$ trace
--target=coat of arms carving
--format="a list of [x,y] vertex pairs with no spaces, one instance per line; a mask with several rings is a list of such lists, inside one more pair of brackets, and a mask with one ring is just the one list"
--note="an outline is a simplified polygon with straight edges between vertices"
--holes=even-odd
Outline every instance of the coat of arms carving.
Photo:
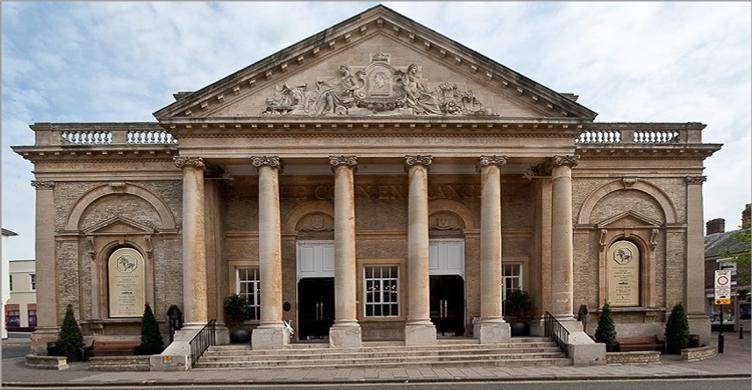
[[471,90],[461,90],[456,83],[444,81],[432,89],[420,75],[420,66],[413,64],[400,68],[391,66],[390,54],[378,53],[371,56],[370,65],[363,67],[340,65],[338,69],[338,76],[328,80],[320,80],[312,84],[304,84],[291,87],[285,84],[277,87],[266,101],[267,106],[263,115],[341,116],[352,115],[437,115],[451,116],[494,115],[477,98]]

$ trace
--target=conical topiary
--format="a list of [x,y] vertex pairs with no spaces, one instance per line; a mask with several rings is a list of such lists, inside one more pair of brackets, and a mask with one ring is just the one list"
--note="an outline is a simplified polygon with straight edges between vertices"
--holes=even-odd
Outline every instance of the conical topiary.
[[145,355],[158,354],[162,352],[164,348],[164,343],[155,317],[152,310],[148,304],[146,304],[141,324],[141,344],[136,348],[136,353],[140,355]]
[[82,334],[75,318],[72,305],[68,304],[63,322],[61,326],[56,344],[59,356],[66,356],[71,360],[77,360],[81,358],[81,350],[84,345]]
[[665,330],[666,348],[666,352],[669,354],[679,354],[683,348],[687,347],[689,339],[689,327],[685,309],[681,303],[674,306],[666,324]]
[[616,352],[619,348],[616,336],[616,331],[609,304],[605,303],[600,313],[597,328],[595,334],[595,338],[597,342],[605,343],[608,352]]

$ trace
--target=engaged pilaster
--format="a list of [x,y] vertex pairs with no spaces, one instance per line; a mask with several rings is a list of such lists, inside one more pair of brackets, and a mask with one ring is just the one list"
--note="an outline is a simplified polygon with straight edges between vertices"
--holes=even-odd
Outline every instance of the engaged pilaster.
[[696,287],[704,284],[704,236],[703,195],[702,190],[703,184],[706,180],[706,176],[686,176],[685,180],[687,187],[687,235],[686,240],[687,246],[685,270],[685,298],[687,314],[690,329],[690,333],[699,335],[701,343],[709,344],[711,334],[710,321],[705,312],[704,294],[703,289]]
[[35,233],[36,273],[38,289],[36,294],[37,304],[37,327],[31,337],[31,351],[36,354],[47,355],[47,342],[54,342],[57,338],[58,329],[57,312],[57,294],[55,248],[54,213],[55,209],[54,200],[54,189],[55,183],[50,181],[32,181],[31,185],[36,188],[36,218]]
[[428,219],[428,169],[433,160],[431,156],[414,155],[416,156],[405,156],[406,165],[408,169],[409,185],[408,236],[408,275],[409,279],[408,288],[408,318],[405,328],[405,345],[424,345],[436,343],[436,329],[430,319],[429,306],[429,285],[429,242]]
[[204,176],[205,164],[202,158],[196,157],[174,157],[174,164],[183,171],[182,241],[183,271],[183,296],[186,328],[201,327],[208,322],[207,307],[206,253],[205,238],[204,213]]
[[276,156],[261,156],[252,158],[252,165],[258,169],[259,197],[258,213],[259,219],[258,237],[259,241],[259,265],[261,292],[260,325],[252,333],[252,349],[274,349],[283,348],[289,341],[289,336],[282,320],[282,289],[281,238],[280,212],[278,171],[280,167],[280,159]]
[[558,155],[552,157],[552,236],[551,240],[552,262],[552,314],[558,318],[566,320],[573,318],[573,251],[572,188],[571,169],[578,164],[579,156],[575,155]]
[[355,206],[354,187],[354,170],[357,166],[357,156],[330,156],[329,161],[334,173],[334,207],[335,265],[335,322],[329,332],[330,347],[361,347],[361,329],[357,321],[356,290],[357,271],[356,266]]
[[483,343],[497,343],[509,341],[510,336],[510,327],[502,318],[502,254],[501,205],[501,167],[506,164],[507,160],[506,156],[480,156],[479,164],[481,179],[481,229],[480,233],[481,311],[480,321],[474,330],[474,335]]

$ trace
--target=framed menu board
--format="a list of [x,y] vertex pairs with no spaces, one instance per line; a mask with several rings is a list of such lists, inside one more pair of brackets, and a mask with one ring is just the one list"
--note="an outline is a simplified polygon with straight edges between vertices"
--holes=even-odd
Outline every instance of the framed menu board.
[[143,256],[136,250],[132,248],[121,248],[114,251],[110,256],[108,260],[108,281],[109,303],[109,317],[140,317],[143,315],[145,300],[145,264]]
[[612,244],[607,253],[606,269],[607,273],[607,301],[612,306],[639,306],[640,287],[639,283],[640,261],[640,254],[639,249],[633,242],[622,240]]

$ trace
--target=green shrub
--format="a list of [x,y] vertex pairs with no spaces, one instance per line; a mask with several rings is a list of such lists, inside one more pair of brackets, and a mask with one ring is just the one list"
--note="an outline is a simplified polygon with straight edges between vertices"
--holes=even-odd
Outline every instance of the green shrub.
[[605,303],[600,312],[597,328],[595,334],[595,338],[597,342],[605,343],[608,352],[618,352],[619,347],[616,336],[617,336],[611,310],[609,304]]
[[674,306],[666,324],[665,330],[666,350],[667,354],[679,354],[683,348],[687,347],[689,339],[689,327],[685,309],[681,303]]
[[61,326],[56,344],[59,356],[66,356],[71,360],[79,360],[81,357],[82,347],[84,346],[83,337],[75,318],[72,305],[68,304],[63,322]]
[[225,321],[228,326],[235,326],[240,324],[249,316],[249,309],[247,300],[243,297],[237,294],[233,294],[225,298],[224,303],[224,309]]
[[136,354],[141,355],[145,355],[158,354],[162,352],[164,348],[164,344],[158,325],[157,321],[149,304],[146,304],[141,323],[141,344],[136,349]]
[[533,305],[532,299],[526,291],[516,289],[512,289],[507,293],[504,308],[504,312],[505,316],[513,317],[518,320],[526,320],[532,315]]

